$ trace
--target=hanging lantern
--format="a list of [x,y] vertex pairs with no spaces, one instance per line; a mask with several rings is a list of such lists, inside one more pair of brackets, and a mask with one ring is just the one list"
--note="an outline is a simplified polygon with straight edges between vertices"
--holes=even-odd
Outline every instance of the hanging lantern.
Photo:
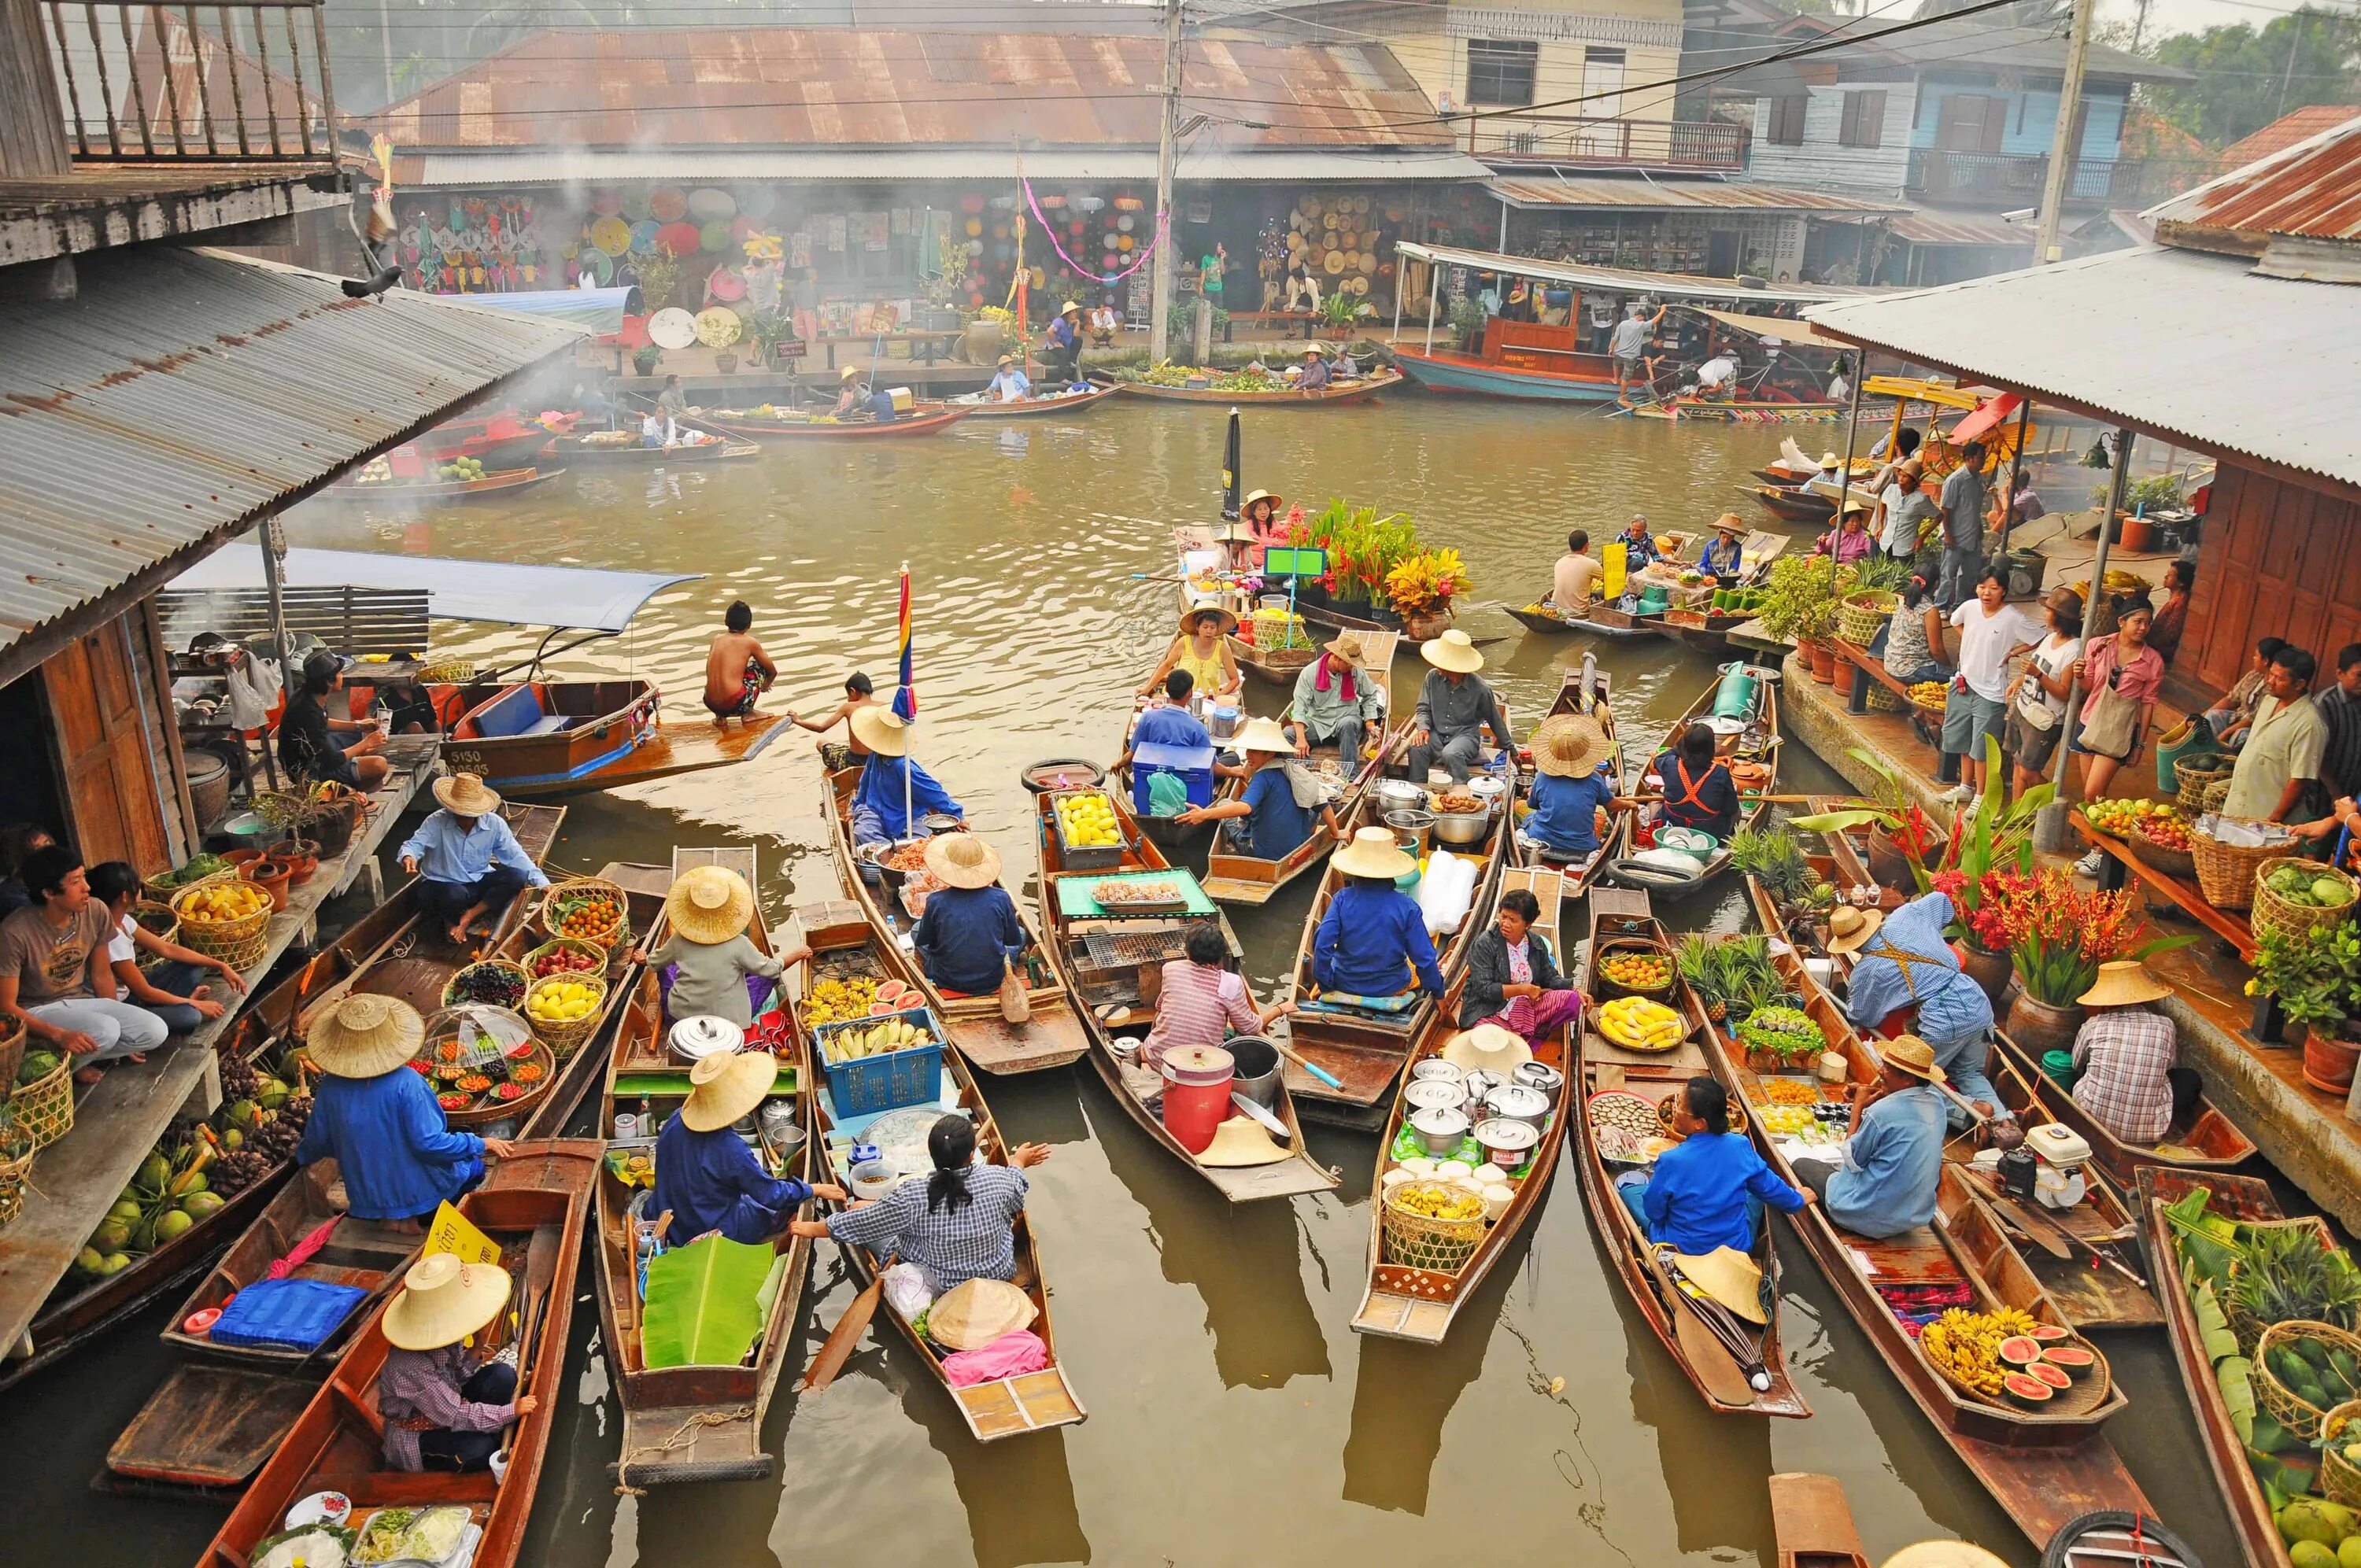
[[969,218],[963,225],[964,232],[969,237],[972,238],[980,236],[983,231],[983,225],[981,220],[976,218]]
[[961,212],[971,214],[978,214],[985,210],[985,198],[980,193],[970,193],[961,198],[960,207]]
[[1133,231],[1135,220],[1130,214],[1126,213],[1118,218],[1116,226],[1121,233],[1127,235]]
[[1103,255],[1102,263],[1103,270],[1112,271],[1119,265],[1119,256],[1117,252],[1111,250]]

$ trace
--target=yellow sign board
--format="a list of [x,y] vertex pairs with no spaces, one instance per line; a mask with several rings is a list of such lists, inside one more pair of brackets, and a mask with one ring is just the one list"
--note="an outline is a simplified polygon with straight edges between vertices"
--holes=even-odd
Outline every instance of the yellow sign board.
[[1620,540],[1608,543],[1602,550],[1602,575],[1598,594],[1599,598],[1610,604],[1621,598],[1626,590],[1627,565],[1627,548]]
[[446,1201],[440,1204],[428,1227],[426,1239],[422,1247],[422,1255],[450,1254],[465,1263],[498,1264],[501,1256],[501,1249]]

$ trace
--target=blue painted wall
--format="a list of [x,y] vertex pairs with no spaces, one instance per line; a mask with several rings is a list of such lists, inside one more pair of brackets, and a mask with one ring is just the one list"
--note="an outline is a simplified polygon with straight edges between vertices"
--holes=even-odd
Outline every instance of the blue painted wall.
[[[2054,88],[2009,93],[2010,104],[2001,152],[2011,155],[2047,155],[2053,137],[2060,93]],[[2086,86],[2087,112],[2080,157],[2085,159],[2112,160],[2119,156],[2128,89],[2119,84],[2107,83]],[[1955,93],[1989,96],[1997,95],[1992,87],[1921,79],[1918,87],[1918,112],[1910,134],[1911,147],[1934,148],[1942,114],[1942,99]]]

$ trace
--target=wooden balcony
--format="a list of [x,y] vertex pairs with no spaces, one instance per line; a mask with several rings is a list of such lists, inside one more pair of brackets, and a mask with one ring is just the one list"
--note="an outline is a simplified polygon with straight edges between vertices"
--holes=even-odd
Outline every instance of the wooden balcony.
[[[2049,160],[2046,155],[2013,155],[1914,148],[1909,156],[1905,187],[1909,195],[1942,204],[2009,208],[2038,205]],[[2213,176],[2213,166],[2191,160],[2137,159],[2078,159],[2068,171],[2065,194],[2067,204],[2087,208],[2136,206],[2174,194]]]
[[1744,134],[1741,127],[1726,123],[1532,115],[1495,115],[1468,120],[1464,132],[1466,151],[1495,166],[1549,165],[1565,167],[1652,169],[1704,171],[1737,171],[1744,166]]
[[110,5],[81,0],[37,0],[56,70],[71,156],[77,163],[315,164],[334,161],[334,113],[322,0],[251,0],[222,5]]

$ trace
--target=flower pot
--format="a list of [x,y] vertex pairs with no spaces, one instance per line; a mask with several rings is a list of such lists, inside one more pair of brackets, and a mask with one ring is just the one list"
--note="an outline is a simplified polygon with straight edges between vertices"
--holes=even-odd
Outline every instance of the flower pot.
[[1834,648],[1816,641],[1810,645],[1808,653],[1809,664],[1814,680],[1819,684],[1833,685],[1836,679],[1837,657]]
[[2041,1003],[2020,992],[2009,1007],[2006,1018],[2007,1032],[2026,1052],[2037,1059],[2043,1052],[2053,1049],[2070,1050],[2084,1013],[2079,1003],[2060,1008]]
[[1839,697],[1849,701],[1852,695],[1856,679],[1860,676],[1859,667],[1849,659],[1833,663],[1834,680],[1833,685],[1835,695]]
[[715,355],[715,366],[717,372],[723,374],[730,374],[736,371],[738,365],[738,356],[733,350],[720,350]]
[[635,373],[643,378],[653,376],[662,364],[662,351],[654,348],[639,350],[633,356],[632,363]]
[[1882,887],[1913,895],[1916,893],[1916,880],[1908,859],[1897,839],[1881,826],[1872,826],[1868,830],[1866,865],[1872,879]]
[[2147,552],[2154,547],[2155,525],[2144,518],[2129,517],[2122,520],[2119,526],[2119,542],[2121,548],[2127,552]]
[[1415,642],[1423,642],[1438,637],[1454,624],[1454,618],[1448,605],[1434,610],[1421,612],[1404,612],[1401,619],[1405,638]]
[[1986,949],[1971,939],[1961,944],[1961,967],[1982,989],[1997,1013],[2005,999],[2013,971],[2013,957],[2009,951]]
[[2308,1030],[2303,1040],[2304,1059],[2303,1078],[2310,1086],[2342,1097],[2352,1088],[2356,1061],[2361,1061],[2361,1042],[2344,1040],[2321,1028]]

